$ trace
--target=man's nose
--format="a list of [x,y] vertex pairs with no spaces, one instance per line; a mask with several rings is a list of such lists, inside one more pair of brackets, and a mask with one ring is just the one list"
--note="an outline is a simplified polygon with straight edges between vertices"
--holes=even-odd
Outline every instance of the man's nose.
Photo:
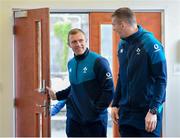
[[77,41],[77,45],[81,45],[80,41]]

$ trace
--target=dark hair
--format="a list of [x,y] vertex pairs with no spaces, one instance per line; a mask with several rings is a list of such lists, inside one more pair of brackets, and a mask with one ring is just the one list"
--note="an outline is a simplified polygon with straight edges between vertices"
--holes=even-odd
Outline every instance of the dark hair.
[[84,30],[83,32],[82,30],[78,28],[74,28],[70,30],[68,34],[68,45],[69,43],[69,37],[70,35],[74,35],[78,33],[81,33],[85,36]]
[[114,11],[112,15],[112,17],[116,17],[121,20],[127,21],[128,23],[132,25],[136,23],[136,19],[135,15],[131,9],[127,7],[123,7],[121,8],[120,8]]

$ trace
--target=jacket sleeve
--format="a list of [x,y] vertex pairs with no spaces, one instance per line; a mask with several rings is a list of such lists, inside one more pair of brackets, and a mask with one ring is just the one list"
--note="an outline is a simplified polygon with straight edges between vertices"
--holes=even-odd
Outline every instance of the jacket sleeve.
[[149,62],[150,68],[150,72],[153,82],[153,86],[152,91],[153,97],[149,106],[150,109],[154,108],[159,109],[164,101],[165,101],[166,92],[167,76],[167,68],[165,56],[163,46],[162,47],[161,43],[154,39],[155,40],[149,40],[148,48],[146,48],[146,49],[148,53],[150,64]]
[[67,99],[68,96],[70,92],[71,88],[71,86],[69,86],[69,87],[61,91],[58,91],[56,94],[57,100],[60,100],[58,101],[62,100]]
[[120,77],[120,73],[118,76],[117,84],[114,96],[112,104],[112,107],[116,107],[119,108],[119,103],[121,96],[121,88]]
[[109,65],[108,61],[104,58],[100,57],[102,58],[98,58],[95,63],[94,69],[97,81],[98,81],[100,89],[101,89],[101,94],[98,99],[96,103],[94,104],[96,104],[96,108],[99,110],[103,110],[107,108],[110,104],[112,100],[114,91],[114,87],[112,75]]
[[[120,70],[119,70],[117,83],[115,93],[113,98],[112,107],[115,107],[119,108],[119,103],[121,96],[121,82],[120,78],[121,80],[120,74]],[[124,42],[122,39],[119,43],[118,48],[118,54],[120,51],[120,49],[124,43]]]
[[60,100],[62,101],[58,101],[58,103],[54,105],[51,109],[51,116],[53,116],[60,112],[60,110],[64,107],[66,102],[65,101],[67,100]]

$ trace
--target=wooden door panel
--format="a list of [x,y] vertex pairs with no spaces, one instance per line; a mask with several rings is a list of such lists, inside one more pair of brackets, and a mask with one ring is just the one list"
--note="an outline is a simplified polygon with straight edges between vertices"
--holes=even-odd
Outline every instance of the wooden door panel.
[[[16,134],[17,137],[22,137],[29,136],[27,137],[44,136],[50,136],[50,120],[48,108],[45,116],[44,111],[45,108],[36,105],[43,105],[45,100],[49,105],[49,99],[47,94],[38,93],[37,89],[40,83],[38,79],[46,80],[46,84],[49,85],[49,9],[47,8],[40,9],[28,10],[26,16],[22,17],[17,17],[17,13],[15,13],[15,28],[14,32],[15,32],[14,38],[15,54],[15,90],[16,88],[15,98]],[[38,28],[37,30],[38,22],[41,29],[38,34]],[[38,59],[40,52],[41,54],[41,58],[39,61]],[[38,72],[41,69],[41,77]],[[41,50],[38,49],[39,45],[41,45]],[[39,66],[38,62],[41,61],[41,66]],[[38,37],[39,35],[39,41]]]
[[136,15],[138,24],[142,25],[144,28],[151,32],[153,32],[153,33],[158,40],[161,41],[161,31],[162,33],[161,28],[161,12],[136,12],[135,15]]
[[[112,13],[90,13],[90,30],[89,28],[90,32],[90,39],[89,44],[90,42],[90,48],[91,50],[97,52],[95,53],[100,53],[101,49],[101,34],[100,30],[101,24],[111,24],[111,17]],[[113,33],[113,51],[112,55],[113,59],[113,69],[112,74],[113,72],[113,78],[115,83],[117,82],[118,64],[117,56],[116,55],[118,54],[116,54],[119,38],[119,37],[114,31]]]
[[[108,12],[92,12],[94,13],[90,13],[90,18],[89,16],[90,22],[90,49],[95,52],[97,53],[101,53],[101,33],[100,26],[103,24],[111,24],[111,17],[112,13]],[[161,41],[161,12],[137,12],[135,13],[136,15],[138,24],[143,25],[141,26],[149,31],[153,32],[156,38]],[[113,73],[114,83],[116,86],[117,80],[119,64],[118,66],[117,50],[117,47],[120,39],[119,38],[118,34],[114,32],[112,37],[113,37],[113,54],[112,52],[113,60]],[[113,124],[113,136],[115,137],[119,137],[118,125]]]

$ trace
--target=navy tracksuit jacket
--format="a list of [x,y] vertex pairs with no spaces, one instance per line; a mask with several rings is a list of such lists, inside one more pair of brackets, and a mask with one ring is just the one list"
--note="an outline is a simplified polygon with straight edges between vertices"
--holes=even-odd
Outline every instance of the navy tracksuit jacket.
[[74,120],[81,124],[87,124],[91,122],[91,123],[99,120],[107,120],[107,108],[112,100],[113,96],[114,89],[112,76],[108,61],[106,59],[95,53],[90,51],[87,49],[83,55],[77,56],[76,56],[68,62],[68,66],[70,85],[67,89],[56,93],[57,99],[60,100],[68,98],[67,99],[66,103],[67,111],[67,118]]
[[145,30],[140,26],[138,26],[138,32],[128,37],[121,40],[119,44],[118,53],[118,57],[120,65],[119,72],[118,81],[114,98],[112,106],[116,107],[120,107],[120,116],[119,123],[120,125],[127,124],[131,125],[140,129],[145,129],[145,117],[147,113],[150,108],[156,108],[160,111],[157,116],[158,118],[158,123],[155,131],[153,132],[156,134],[160,134],[162,118],[162,105],[165,100],[166,87],[167,75],[166,65],[166,61],[163,48],[160,42],[149,32]]

